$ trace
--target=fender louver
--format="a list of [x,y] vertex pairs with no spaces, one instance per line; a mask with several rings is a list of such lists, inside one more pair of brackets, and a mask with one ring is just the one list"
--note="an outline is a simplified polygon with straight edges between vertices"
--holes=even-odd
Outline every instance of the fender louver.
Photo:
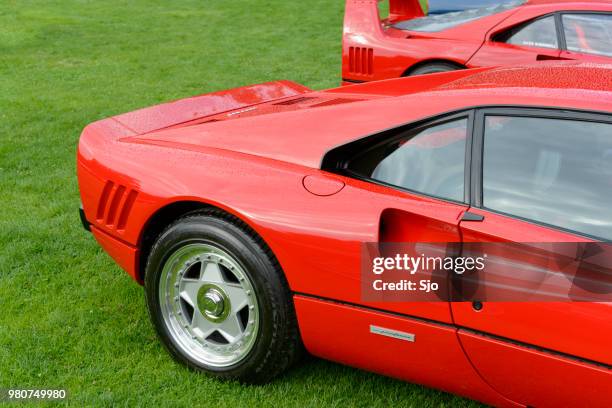
[[282,106],[286,106],[303,103],[318,98],[312,97],[300,97],[298,98],[289,100],[276,103],[273,105]]
[[349,47],[349,72],[353,74],[369,76],[373,75],[373,48],[353,47]]
[[111,181],[107,181],[102,192],[98,205],[96,216],[96,220],[100,225],[105,225],[109,228],[122,232],[125,228],[129,214],[131,210],[138,193],[134,190],[125,188],[125,186],[116,184]]

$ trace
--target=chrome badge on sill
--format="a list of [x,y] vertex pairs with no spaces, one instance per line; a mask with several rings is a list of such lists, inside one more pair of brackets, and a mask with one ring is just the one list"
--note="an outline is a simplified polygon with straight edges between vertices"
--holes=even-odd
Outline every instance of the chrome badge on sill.
[[415,342],[415,334],[394,330],[380,327],[372,325],[370,325],[370,333],[393,338],[410,342]]

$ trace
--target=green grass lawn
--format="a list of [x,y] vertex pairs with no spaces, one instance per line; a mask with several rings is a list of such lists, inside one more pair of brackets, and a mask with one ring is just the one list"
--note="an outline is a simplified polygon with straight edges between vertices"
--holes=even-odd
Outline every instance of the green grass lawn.
[[0,9],[0,388],[16,387],[68,388],[70,405],[101,405],[292,406],[469,406],[473,403],[447,394],[311,358],[271,384],[257,388],[219,382],[191,372],[173,362],[157,340],[146,314],[143,290],[113,263],[79,224],[77,210],[79,199],[75,174],[75,153],[80,130],[88,123],[101,118],[175,98],[275,79],[290,79],[318,89],[339,84],[343,1],[318,0],[184,1],[172,3],[168,1],[2,1]]

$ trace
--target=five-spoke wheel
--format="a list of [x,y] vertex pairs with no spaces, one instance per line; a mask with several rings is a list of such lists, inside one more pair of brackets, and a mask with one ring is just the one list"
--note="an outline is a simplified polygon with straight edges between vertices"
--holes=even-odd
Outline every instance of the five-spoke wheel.
[[266,382],[296,361],[302,349],[291,295],[284,275],[272,253],[260,237],[239,220],[217,209],[202,213],[188,215],[176,221],[160,234],[151,249],[146,266],[145,285],[149,314],[159,336],[174,358],[188,366],[222,378],[229,378],[251,383]]
[[212,366],[222,367],[234,364],[246,356],[252,347],[257,334],[259,318],[257,299],[255,292],[248,276],[238,262],[225,251],[209,244],[197,244],[185,245],[172,254],[163,267],[159,289],[163,305],[162,312],[168,328],[192,358]]

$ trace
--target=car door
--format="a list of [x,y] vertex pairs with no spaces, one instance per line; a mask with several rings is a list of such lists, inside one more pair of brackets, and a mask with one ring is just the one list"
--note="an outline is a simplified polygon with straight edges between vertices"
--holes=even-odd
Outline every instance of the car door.
[[511,17],[511,21],[515,24],[491,35],[468,63],[470,67],[491,66],[501,66],[533,63],[537,61],[554,60],[560,59],[559,39],[557,25],[557,18],[554,13],[521,23],[515,20],[516,16]]
[[[454,251],[460,241],[459,222],[468,209],[469,157],[473,116],[469,110],[418,123],[398,127],[333,150],[324,158],[322,175],[333,173],[345,186],[332,198],[320,197],[316,200],[325,206],[325,211],[318,209],[309,223],[313,228],[319,224],[315,217],[325,217],[325,228],[342,225],[344,237],[343,251],[335,244],[330,256],[323,255],[330,245],[321,243],[320,237],[301,252],[324,261],[312,269],[301,257],[297,266],[286,266],[287,270],[304,269],[291,278],[298,295],[294,298],[302,337],[307,348],[314,355],[414,382],[483,400],[495,405],[507,405],[508,401],[488,386],[474,370],[459,344],[446,295],[424,298],[413,292],[386,290],[379,292],[372,290],[376,276],[372,271],[371,257],[394,257],[394,248],[412,254],[416,246],[423,244]],[[446,292],[448,274],[439,283],[439,292]],[[315,192],[315,180],[309,180],[304,186]],[[425,271],[418,279],[437,280]],[[402,272],[409,280],[411,275]]]
[[[331,212],[335,222],[340,222],[346,227],[355,225],[351,235],[361,237],[357,249],[345,253],[342,264],[330,264],[329,268],[308,272],[300,283],[304,291],[316,293],[320,296],[446,323],[452,323],[447,301],[429,303],[406,296],[395,296],[391,293],[371,291],[371,285],[363,287],[364,278],[375,278],[374,274],[360,275],[363,271],[361,259],[364,252],[372,257],[384,256],[387,251],[394,250],[393,244],[408,244],[414,250],[414,244],[440,243],[445,251],[447,243],[460,242],[459,221],[468,208],[466,201],[466,149],[471,133],[471,112],[467,111],[419,124],[402,126],[337,149],[328,155],[323,166],[324,170],[340,173],[345,186],[335,198],[340,201],[326,211],[328,217]],[[321,279],[313,278],[313,274],[321,274]],[[423,279],[433,279],[432,275],[424,275]]]
[[568,12],[561,14],[560,18],[562,35],[561,42],[563,50],[561,53],[562,58],[588,61],[599,63],[610,63],[612,60],[612,13],[593,13],[580,12],[572,13]]
[[[589,242],[609,242],[612,238],[612,125],[610,115],[524,109],[490,109],[479,111],[476,117],[473,168],[474,173],[472,220],[461,222],[460,228],[468,249],[470,242],[506,242],[518,251],[545,247],[547,260],[554,258],[551,248],[567,246],[579,248]],[[471,296],[471,302],[452,302],[452,312],[462,345],[475,367],[491,386],[508,398],[529,406],[610,406],[612,402],[610,391],[612,384],[612,314],[610,270],[590,289],[600,302],[581,302],[575,294],[586,292],[579,286],[581,269],[576,269],[573,276],[560,276],[562,300],[555,302],[535,296],[536,302],[491,297],[487,302]],[[506,259],[511,265],[491,263],[477,279],[479,288],[470,287],[464,295],[477,296],[483,285],[495,285],[503,277],[523,278],[539,270],[549,271],[551,263],[541,263],[542,257],[519,257],[516,251]],[[602,243],[599,256],[609,268],[612,257],[609,245]],[[481,244],[485,251],[492,246]],[[537,290],[537,283],[529,289]]]
[[456,243],[460,242],[459,221],[468,208],[466,201],[466,147],[471,137],[471,109],[461,112],[389,129],[333,149],[324,156],[321,170],[314,170],[304,178],[301,186],[303,207],[300,214],[308,221],[300,234],[308,238],[297,240],[289,238],[277,245],[288,248],[288,254],[279,253],[290,275],[289,280],[297,292],[451,324],[448,302],[406,304],[411,299],[403,298],[396,302],[384,297],[362,297],[361,261],[365,243],[374,251],[384,251],[385,243]]

